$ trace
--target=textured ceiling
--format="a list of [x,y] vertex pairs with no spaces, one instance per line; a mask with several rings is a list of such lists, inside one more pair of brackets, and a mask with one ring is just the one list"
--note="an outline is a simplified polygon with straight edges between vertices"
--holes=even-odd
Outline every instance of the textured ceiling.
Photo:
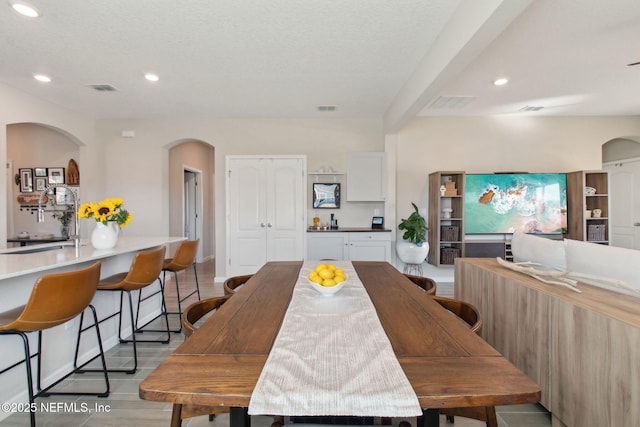
[[[96,118],[128,118],[200,115],[223,117],[313,117],[318,115],[384,117],[396,104],[397,116],[511,114],[526,106],[544,106],[542,110],[526,114],[640,114],[640,67],[626,67],[629,62],[640,61],[640,3],[636,0],[481,0],[246,0],[192,0],[181,2],[165,0],[31,0],[42,16],[34,20],[17,15],[6,2],[0,8],[0,83]],[[429,108],[433,101],[442,96],[472,97],[463,108]],[[503,74],[512,80],[506,87],[495,88],[490,81]],[[106,84],[116,87],[116,92],[98,92],[87,85]],[[31,76],[44,72],[54,79],[50,84],[39,83]],[[159,83],[146,82],[142,74],[150,71],[160,75]],[[320,105],[337,105],[336,112],[320,113],[315,109]],[[402,120],[392,118],[389,128]],[[444,60],[442,52],[452,55]]]

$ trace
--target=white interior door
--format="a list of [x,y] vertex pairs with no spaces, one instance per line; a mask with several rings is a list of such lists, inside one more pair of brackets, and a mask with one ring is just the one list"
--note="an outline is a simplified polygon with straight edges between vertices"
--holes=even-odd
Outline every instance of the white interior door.
[[302,260],[304,255],[305,209],[306,198],[305,187],[305,161],[303,157],[276,156],[255,157],[251,156],[229,156],[227,160],[227,208],[228,216],[227,251],[228,255],[227,276],[231,276],[254,273],[268,261],[283,260]]
[[305,200],[304,195],[304,172],[302,158],[274,158],[267,161],[267,214],[267,261],[292,260],[302,260],[304,256],[304,234],[305,230],[304,215]]
[[611,229],[610,234],[611,245],[621,247],[636,249],[640,249],[640,158],[618,162],[614,162],[604,165],[604,169],[609,172],[610,200],[611,207],[610,222]]
[[227,179],[228,217],[228,276],[242,275],[255,273],[266,261],[266,231],[267,227],[265,205],[266,172],[264,166],[264,159],[256,158],[233,158],[228,161]]

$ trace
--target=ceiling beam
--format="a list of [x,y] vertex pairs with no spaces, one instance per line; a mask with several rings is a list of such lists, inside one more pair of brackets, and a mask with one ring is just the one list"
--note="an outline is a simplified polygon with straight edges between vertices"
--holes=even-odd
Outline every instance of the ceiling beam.
[[437,97],[444,86],[457,76],[501,33],[531,4],[534,0],[477,0],[467,1],[463,0],[416,70],[398,94],[384,116],[384,129],[387,134],[396,133]]

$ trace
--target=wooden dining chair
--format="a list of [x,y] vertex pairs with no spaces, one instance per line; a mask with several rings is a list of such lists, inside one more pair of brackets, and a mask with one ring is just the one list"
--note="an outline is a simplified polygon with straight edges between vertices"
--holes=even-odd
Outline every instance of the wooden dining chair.
[[[182,331],[187,339],[197,330],[196,323],[205,316],[218,310],[231,296],[227,295],[222,297],[215,297],[202,300],[193,303],[184,310],[181,317]],[[213,407],[196,405],[180,404],[175,403],[172,409],[171,427],[177,427],[182,425],[182,420],[193,417],[203,415],[208,415],[211,422],[216,414],[225,413],[229,412],[229,407]]]
[[230,295],[236,292],[236,289],[248,281],[253,275],[249,274],[250,275],[236,276],[230,277],[224,281],[223,286],[225,295]]
[[426,277],[409,274],[404,274],[406,277],[419,287],[423,289],[426,293],[431,295],[435,295],[437,287],[436,283],[433,279]]
[[[482,325],[480,314],[476,307],[469,303],[463,301],[437,296],[433,296],[434,301],[438,302],[441,306],[457,316],[466,323],[473,332],[479,333]],[[487,427],[498,427],[495,409],[492,405],[484,407],[471,407],[451,408],[441,409],[440,413],[446,416],[448,422],[454,422],[454,416],[459,416],[484,421]]]

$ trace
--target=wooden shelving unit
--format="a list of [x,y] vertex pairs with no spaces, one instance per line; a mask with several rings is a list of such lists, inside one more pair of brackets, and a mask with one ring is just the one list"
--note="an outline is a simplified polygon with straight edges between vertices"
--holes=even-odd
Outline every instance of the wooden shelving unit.
[[[428,236],[429,248],[428,262],[436,266],[453,266],[455,258],[464,256],[464,194],[465,172],[459,171],[440,171],[429,174],[429,208],[428,219],[429,231]],[[441,196],[441,186],[453,183],[450,187],[455,187],[455,195],[450,191]],[[444,209],[452,209],[446,218]]]
[[[604,171],[576,171],[567,174],[568,233],[566,237],[570,239],[585,241],[608,245],[610,228],[609,219],[609,194],[608,173]],[[585,190],[589,187],[596,190],[594,194],[590,194]],[[600,217],[596,217],[593,212],[598,209],[602,212]],[[591,211],[591,217],[587,216],[586,211]]]

